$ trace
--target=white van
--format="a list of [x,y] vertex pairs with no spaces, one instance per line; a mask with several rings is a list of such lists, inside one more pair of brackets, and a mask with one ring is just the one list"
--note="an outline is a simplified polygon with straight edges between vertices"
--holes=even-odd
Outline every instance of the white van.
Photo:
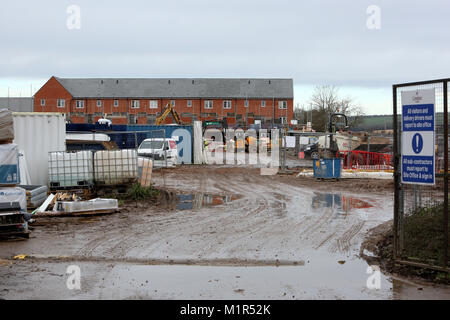
[[157,161],[165,161],[169,162],[173,164],[177,164],[178,158],[177,144],[175,139],[167,138],[151,138],[149,139],[145,139],[141,144],[138,149],[138,156],[150,158]]

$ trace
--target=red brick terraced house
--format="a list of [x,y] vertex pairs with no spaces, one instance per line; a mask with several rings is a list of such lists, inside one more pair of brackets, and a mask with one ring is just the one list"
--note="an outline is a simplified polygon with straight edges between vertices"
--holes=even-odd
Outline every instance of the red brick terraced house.
[[[293,116],[293,79],[258,79],[178,78],[172,79],[150,78],[146,79],[110,78],[60,78],[52,76],[34,96],[34,112],[60,112],[66,114],[66,119],[74,123],[94,123],[104,115],[115,124],[153,124],[167,104],[171,102],[175,105],[175,109],[185,124],[197,120],[205,120],[226,119],[230,126],[240,125],[244,127],[258,120],[267,125],[289,123]],[[167,116],[165,123],[173,122],[172,116]]]

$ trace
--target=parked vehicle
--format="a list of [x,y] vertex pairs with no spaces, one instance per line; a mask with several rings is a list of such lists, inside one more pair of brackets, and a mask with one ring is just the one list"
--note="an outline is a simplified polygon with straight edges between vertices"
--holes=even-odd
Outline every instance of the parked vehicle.
[[306,159],[313,159],[315,160],[320,158],[319,148],[319,144],[318,142],[314,142],[316,143],[308,144],[304,150],[305,158]]
[[178,158],[178,152],[177,147],[176,140],[171,138],[151,138],[149,139],[145,139],[141,144],[138,149],[138,156],[150,158],[154,160],[167,160],[172,162],[176,165]]

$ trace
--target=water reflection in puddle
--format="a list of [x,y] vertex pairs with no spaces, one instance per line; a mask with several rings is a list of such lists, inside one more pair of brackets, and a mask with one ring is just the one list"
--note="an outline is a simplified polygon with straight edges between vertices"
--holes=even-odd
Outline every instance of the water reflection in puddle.
[[311,205],[313,209],[330,208],[334,209],[338,215],[345,216],[353,210],[356,209],[365,209],[374,207],[369,202],[355,198],[338,194],[316,194],[312,199],[312,205]]
[[177,210],[188,210],[199,209],[203,207],[215,206],[223,204],[228,203],[239,198],[233,195],[227,195],[207,194],[199,193],[197,194],[181,194],[177,195],[178,201],[179,201],[177,205]]

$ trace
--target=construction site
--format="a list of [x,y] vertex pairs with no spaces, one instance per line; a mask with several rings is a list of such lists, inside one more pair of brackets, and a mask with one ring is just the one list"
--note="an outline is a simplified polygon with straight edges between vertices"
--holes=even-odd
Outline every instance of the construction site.
[[[0,54],[0,301],[3,309],[33,315],[48,303],[46,316],[107,317],[107,313],[145,316],[157,319],[290,319],[310,314],[356,316],[386,316],[390,307],[396,308],[403,317],[417,316],[418,312],[447,312],[450,298],[449,209],[449,122],[448,107],[450,78],[449,1],[254,0],[88,1],[3,1],[0,12],[2,43]],[[429,309],[415,300],[428,300]]]
[[[89,123],[76,123],[72,112],[12,112],[6,109],[0,111],[1,168],[0,211],[0,299],[365,299],[450,299],[448,283],[448,228],[446,238],[439,234],[434,248],[419,249],[408,236],[408,215],[433,205],[445,206],[448,201],[448,120],[446,98],[437,102],[437,118],[433,154],[434,185],[409,188],[406,181],[399,181],[400,170],[396,110],[392,117],[393,129],[380,132],[354,131],[346,114],[342,112],[329,113],[323,133],[312,130],[310,122],[300,125],[287,117],[278,124],[257,119],[241,123],[220,116],[186,122],[175,107],[181,104],[166,97],[167,103],[156,115],[152,124],[119,124],[106,113]],[[433,82],[437,94],[447,93],[446,80],[444,88]],[[399,94],[405,88],[415,89],[415,83],[398,86]],[[51,98],[38,98],[47,107]],[[387,239],[394,239],[392,244],[381,246]],[[72,93],[79,90],[71,85]]]

